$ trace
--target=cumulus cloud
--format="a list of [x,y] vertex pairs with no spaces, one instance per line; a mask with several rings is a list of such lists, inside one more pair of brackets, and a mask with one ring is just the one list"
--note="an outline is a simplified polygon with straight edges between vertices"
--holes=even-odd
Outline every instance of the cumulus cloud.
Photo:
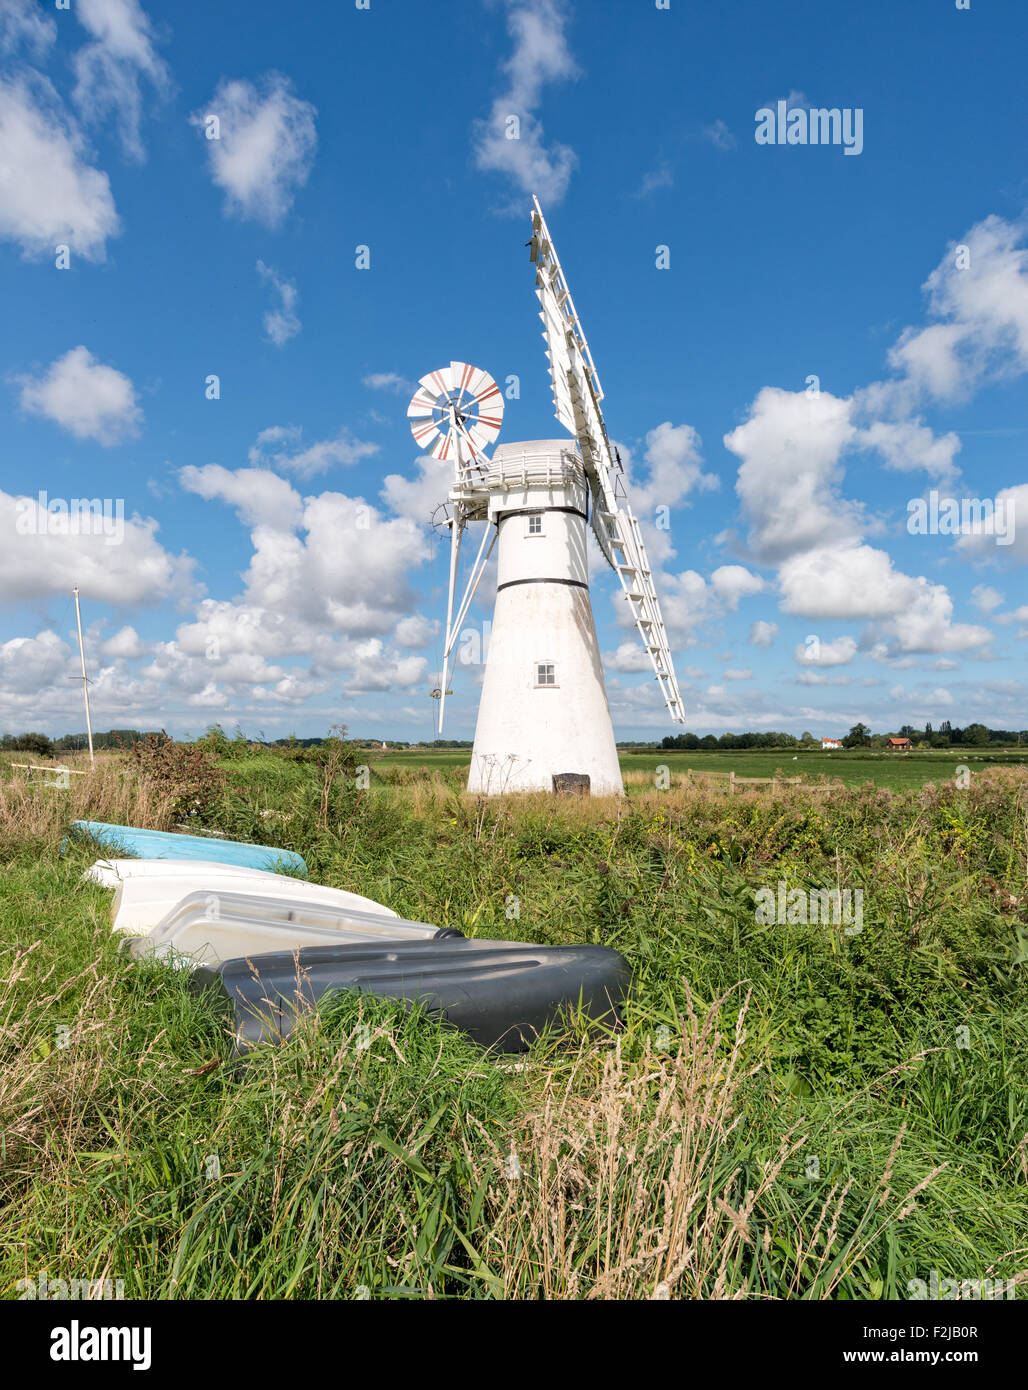
[[999,544],[996,536],[980,520],[973,521],[970,529],[956,539],[955,546],[958,553],[974,561],[995,560],[1017,564],[1028,561],[1028,483],[998,490],[995,500],[998,515],[1005,517],[1005,533],[1010,538],[1008,543]]
[[625,673],[648,672],[652,669],[650,658],[639,642],[629,640],[620,643],[614,651],[603,652],[603,665],[608,669]]
[[779,630],[777,624],[767,621],[759,620],[752,623],[749,632],[749,642],[753,645],[763,648],[769,648],[773,645],[774,639]]
[[841,456],[856,443],[857,433],[850,417],[850,402],[824,391],[814,394],[765,387],[759,392],[744,422],[724,437],[725,446],[741,460],[735,487],[750,528],[747,542],[758,559],[772,564],[830,540],[854,539],[863,527],[859,506],[842,498],[839,489],[842,479]]
[[822,642],[818,639],[799,644],[794,649],[794,658],[797,663],[806,666],[833,666],[849,664],[857,653],[857,641],[849,636],[842,636],[831,641]]
[[27,413],[48,418],[79,439],[93,439],[105,446],[115,445],[138,435],[143,418],[131,380],[117,369],[102,363],[84,346],[79,345],[52,363],[44,375],[37,377],[22,375],[13,378],[20,389],[19,404]]
[[303,510],[302,499],[287,481],[268,469],[255,468],[234,470],[212,464],[203,466],[186,465],[178,473],[183,487],[207,500],[220,500],[234,507],[246,525],[293,530],[301,522]]
[[282,278],[275,269],[258,260],[257,269],[263,283],[270,287],[274,300],[272,307],[267,310],[263,317],[263,326],[268,339],[277,346],[281,347],[300,332],[302,325],[296,312],[299,296],[295,282]]
[[711,575],[711,586],[726,611],[735,611],[741,598],[761,592],[765,587],[763,579],[751,572],[741,565],[726,565],[718,568]]
[[474,159],[479,169],[507,176],[522,194],[537,194],[544,204],[555,204],[563,198],[578,158],[569,146],[555,142],[547,146],[537,113],[545,84],[577,77],[578,71],[564,32],[567,16],[562,0],[509,0],[507,24],[514,48],[502,67],[508,84],[493,103],[488,117],[473,124]]
[[944,585],[899,572],[886,552],[866,545],[818,549],[787,561],[779,573],[785,611],[819,619],[879,619],[889,653],[966,651],[986,644],[991,634],[983,627],[952,622],[953,601]]
[[114,658],[120,658],[128,660],[142,657],[148,649],[141,641],[135,628],[129,625],[125,625],[116,633],[102,643],[101,648],[103,655]]
[[395,627],[395,639],[401,647],[420,649],[427,648],[439,634],[441,625],[437,619],[430,619],[420,614],[413,614],[400,620]]
[[[297,191],[308,181],[316,146],[315,107],[295,95],[289,80],[273,72],[256,84],[243,80],[222,81],[207,107],[193,114],[190,122],[204,131],[212,179],[225,194],[227,213],[278,227],[291,208]],[[209,138],[211,116],[218,120],[218,138]]]
[[304,445],[302,426],[271,426],[261,431],[248,454],[249,462],[255,466],[284,470],[303,478],[311,477],[334,466],[350,466],[379,452],[379,444],[354,438],[345,428],[333,438]]
[[116,118],[115,125],[127,154],[136,159],[144,157],[140,129],[143,105],[141,83],[144,78],[152,91],[161,97],[170,85],[167,67],[155,50],[152,26],[137,0],[76,0],[74,12],[93,38],[76,52],[73,63],[76,80],[73,98],[85,120],[96,123],[112,112]]
[[149,603],[185,597],[193,591],[193,561],[185,555],[173,556],[156,541],[157,523],[151,519],[129,518],[123,521],[119,540],[109,544],[110,536],[88,528],[55,527],[37,498],[17,497],[0,491],[0,603],[36,602],[56,594],[67,595],[76,583],[95,600],[120,606]]
[[901,378],[900,393],[949,401],[967,399],[986,377],[1005,377],[1028,370],[1028,251],[1021,244],[1023,228],[994,215],[973,226],[961,243],[952,243],[924,286],[935,321],[919,328],[907,328],[889,354],[890,364]]
[[1004,603],[1004,595],[990,585],[978,584],[972,590],[972,601],[974,605],[982,614],[987,615]]
[[121,231],[107,174],[91,166],[80,131],[68,118],[52,85],[37,75],[30,74],[0,83],[0,237],[18,243],[26,257],[54,255],[56,245],[65,245],[88,260],[101,261],[105,258],[107,240]]
[[939,437],[919,420],[885,421],[874,421],[862,436],[867,446],[878,451],[889,468],[901,471],[925,470],[938,482],[951,482],[958,472],[954,459],[962,447],[960,437],[953,431]]

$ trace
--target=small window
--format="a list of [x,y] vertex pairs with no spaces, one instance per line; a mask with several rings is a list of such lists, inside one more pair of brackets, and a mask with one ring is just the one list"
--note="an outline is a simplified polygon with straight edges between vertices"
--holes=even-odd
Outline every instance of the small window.
[[538,663],[536,669],[536,683],[537,687],[556,687],[555,665],[551,663]]
[[527,519],[527,534],[530,536],[543,534],[543,519],[541,514],[530,514]]

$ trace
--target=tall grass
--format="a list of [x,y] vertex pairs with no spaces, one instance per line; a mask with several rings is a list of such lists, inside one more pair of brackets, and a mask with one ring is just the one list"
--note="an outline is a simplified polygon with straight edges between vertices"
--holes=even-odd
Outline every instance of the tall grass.
[[[72,817],[168,826],[171,795],[112,756],[63,792],[7,779],[0,787],[0,1286],[13,1296],[24,1277],[123,1279],[127,1297],[901,1298],[916,1277],[1022,1278],[1028,1142],[1028,790],[1023,772],[995,770],[957,788],[843,790],[826,800],[760,790],[729,798],[706,789],[632,787],[628,801],[512,797],[496,803],[466,796],[459,768],[361,785],[326,782],[320,769],[260,756],[225,764],[228,788],[209,820],[229,833],[301,850],[316,879],[368,893],[404,914],[492,937],[610,943],[631,957],[637,985],[620,1034],[544,1041],[518,1065],[484,1054],[436,1022],[378,1002],[349,1000],[305,1020],[281,1049],[263,1049],[242,1074],[231,1068],[224,1021],[171,970],[126,962],[109,936],[109,894],[80,880],[88,845],[58,846]],[[753,893],[776,883],[861,887],[865,922],[856,936],[822,925],[757,923]]]

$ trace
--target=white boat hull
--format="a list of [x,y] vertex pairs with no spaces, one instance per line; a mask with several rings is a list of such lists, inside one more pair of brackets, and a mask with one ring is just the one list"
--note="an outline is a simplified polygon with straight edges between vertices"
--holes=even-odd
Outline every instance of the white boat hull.
[[173,958],[187,966],[213,965],[223,961],[306,947],[431,940],[441,934],[435,925],[409,921],[379,912],[312,901],[291,901],[261,893],[227,891],[217,894],[202,890],[185,896],[152,931],[128,944],[133,957]]
[[152,930],[185,898],[199,892],[214,901],[224,893],[253,892],[280,903],[285,914],[292,905],[317,904],[342,913],[355,910],[395,920],[397,915],[390,909],[362,895],[331,888],[286,876],[214,863],[130,860],[98,862],[89,873],[93,880],[106,882],[115,889],[112,919],[112,930],[131,935],[142,935]]

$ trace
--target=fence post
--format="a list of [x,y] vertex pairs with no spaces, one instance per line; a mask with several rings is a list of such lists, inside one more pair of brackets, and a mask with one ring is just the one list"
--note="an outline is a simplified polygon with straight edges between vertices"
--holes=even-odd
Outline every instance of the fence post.
[[734,770],[729,773],[729,787],[730,795],[734,795],[735,787],[735,775]]

